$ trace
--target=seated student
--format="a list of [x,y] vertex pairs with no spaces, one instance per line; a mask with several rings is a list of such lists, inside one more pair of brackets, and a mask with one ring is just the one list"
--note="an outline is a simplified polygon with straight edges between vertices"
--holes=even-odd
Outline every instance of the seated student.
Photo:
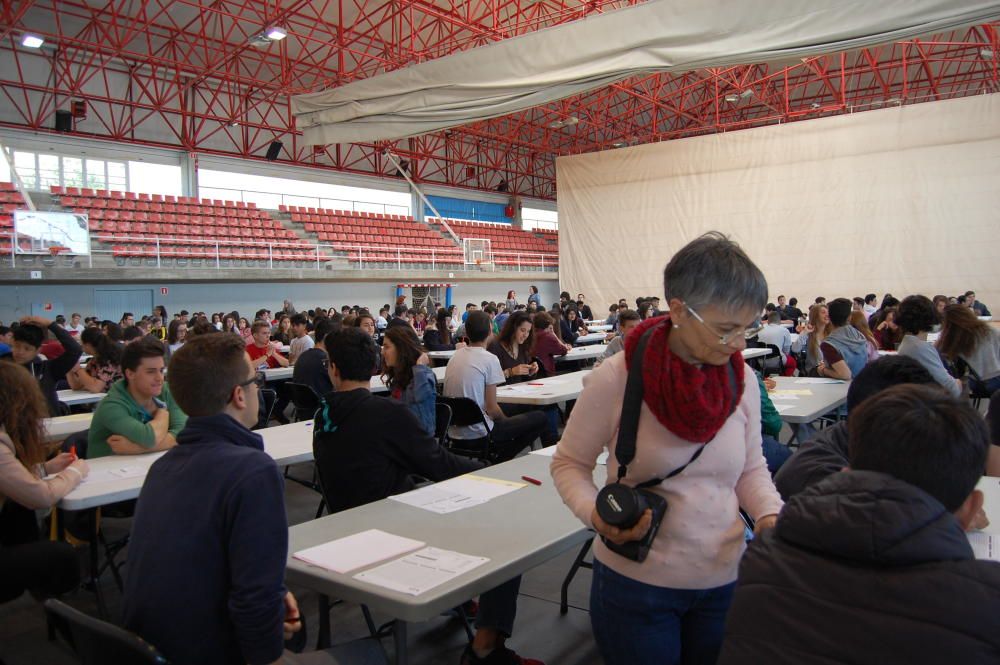
[[[19,326],[13,332],[12,358],[15,363],[26,368],[38,381],[49,406],[50,415],[57,416],[60,412],[56,384],[64,378],[68,371],[78,366],[79,359],[83,351],[81,346],[67,331],[50,320],[40,317],[31,316],[22,318]],[[57,358],[52,360],[39,357],[39,350],[44,340],[46,329],[54,335],[65,351]]]
[[566,355],[573,347],[564,343],[557,337],[553,330],[553,318],[547,313],[543,311],[535,314],[533,318],[535,340],[534,347],[534,356],[538,358],[549,375],[556,374],[555,358]]
[[877,298],[876,294],[870,293],[865,296],[862,310],[865,317],[871,317],[877,310],[876,306]]
[[46,461],[47,446],[44,440],[42,420],[50,415],[48,406],[37,381],[22,367],[10,362],[1,362],[0,367],[0,543],[0,571],[0,603],[15,599],[28,589],[37,596],[52,596],[71,591],[79,585],[79,561],[70,544],[41,539],[34,511],[51,508],[79,484],[90,471],[86,461],[64,453]]
[[122,347],[113,342],[96,328],[87,328],[80,337],[80,341],[84,350],[92,356],[84,369],[78,366],[71,369],[65,376],[71,389],[78,390],[83,390],[94,393],[107,393],[112,384],[122,378],[121,361]]
[[894,386],[867,400],[853,413],[849,428],[849,470],[831,477],[789,500],[782,510],[775,528],[756,538],[742,558],[733,601],[728,614],[719,665],[762,663],[773,665],[812,663],[962,663],[968,665],[1000,662],[1000,564],[975,559],[965,533],[980,512],[984,495],[974,488],[982,475],[989,440],[983,418],[965,401],[947,395],[935,386]]
[[1000,390],[1000,329],[977,318],[970,308],[959,305],[949,305],[944,310],[940,335],[936,346],[943,356],[951,362],[962,360],[970,369],[970,390],[982,394],[991,395]]
[[970,290],[965,293],[965,306],[971,308],[977,316],[986,317],[992,316],[990,311],[985,304],[977,300],[975,292]]
[[991,445],[988,456],[986,474],[995,477],[1000,477],[1000,390],[992,395],[988,409],[987,420],[989,424],[991,435]]
[[[271,334],[271,341],[275,341],[282,345],[290,345],[292,338],[292,330],[291,317],[284,314],[279,315],[277,323],[272,327]],[[301,314],[303,319],[306,319],[306,314]]]
[[88,458],[97,458],[113,454],[130,455],[165,450],[176,445],[175,435],[185,426],[187,417],[174,400],[164,378],[164,349],[162,343],[152,338],[145,338],[124,348],[121,361],[124,378],[114,383],[94,413],[88,433]]
[[867,318],[862,311],[852,311],[851,315],[849,319],[849,324],[859,332],[866,339],[866,349],[869,363],[879,359],[880,355],[878,351],[878,343],[871,331],[867,322]]
[[623,351],[625,338],[631,330],[637,327],[641,321],[639,314],[632,310],[625,309],[618,311],[617,322],[618,320],[618,333],[608,344],[604,353],[598,361],[597,365],[618,353]]
[[580,317],[584,320],[591,321],[593,320],[593,313],[590,307],[585,302],[584,294],[580,293],[577,297],[576,304],[576,308],[578,309]]
[[570,331],[578,336],[581,335],[585,335],[589,332],[580,315],[578,310],[572,308],[566,311],[566,323],[568,324]]
[[786,500],[847,466],[848,450],[848,424],[854,412],[865,400],[893,386],[903,384],[930,384],[935,382],[929,372],[914,359],[898,356],[886,356],[866,366],[853,380],[848,389],[847,398],[848,418],[821,430],[800,446],[798,450],[783,466],[774,479],[775,485],[782,496]]
[[796,361],[791,354],[791,335],[787,327],[782,324],[782,315],[776,310],[769,314],[763,327],[758,334],[758,341],[762,344],[771,344],[778,348],[784,359],[784,376],[792,376],[797,367]]
[[458,350],[447,365],[443,393],[447,397],[466,397],[472,399],[483,411],[487,425],[453,426],[449,429],[451,438],[461,440],[478,440],[487,436],[486,426],[490,427],[494,448],[492,455],[495,461],[507,461],[528,446],[548,429],[548,418],[542,411],[532,411],[507,417],[496,401],[496,386],[505,382],[499,359],[485,348],[490,334],[490,323],[488,315],[480,311],[470,313],[465,325],[470,346]]
[[11,355],[12,351],[13,337],[13,330],[9,327],[0,325],[0,359]]
[[609,306],[609,314],[604,323],[613,327],[610,329],[616,333],[618,329],[619,311],[619,307],[616,303]]
[[328,371],[329,362],[324,340],[329,333],[341,329],[341,318],[339,314],[335,314],[335,318],[322,318],[317,321],[314,332],[316,336],[316,341],[314,346],[301,354],[294,365],[292,380],[293,382],[310,386],[320,397],[333,390]]
[[757,379],[761,397],[761,414],[762,448],[768,469],[772,476],[780,470],[784,464],[792,455],[792,450],[777,439],[784,424],[781,417],[770,398],[768,391],[776,389],[776,383],[774,379],[764,378],[758,373],[754,372]]
[[799,365],[800,375],[804,374],[812,376],[816,374],[817,368],[822,359],[820,345],[825,336],[831,332],[832,328],[828,312],[828,308],[824,305],[815,305],[810,308],[807,323],[799,327],[799,337],[793,344],[791,350],[795,353],[805,352],[805,361]]
[[493,305],[489,304],[482,309],[488,316],[490,323],[491,335],[495,335],[499,334],[500,329],[496,319],[498,315],[498,309]]
[[946,369],[936,348],[927,341],[927,335],[939,321],[935,308],[926,296],[912,295],[907,297],[900,303],[896,320],[904,335],[898,347],[898,355],[912,357],[924,366],[941,386],[953,396],[958,396],[962,390],[961,381],[952,377]]
[[171,358],[169,374],[180,406],[191,416],[178,436],[178,445],[151,466],[141,491],[132,528],[124,593],[124,625],[163,652],[170,662],[192,665],[259,664],[278,662],[283,654],[285,637],[301,627],[296,600],[284,585],[288,535],[282,475],[272,458],[264,452],[262,437],[247,429],[257,422],[261,377],[247,357],[241,339],[230,335],[202,335],[191,340]]
[[493,337],[488,345],[487,350],[497,357],[500,363],[505,381],[510,384],[528,380],[538,372],[538,366],[533,359],[534,343],[533,326],[531,318],[525,311],[520,310],[509,316],[504,327],[498,336]]
[[414,332],[404,327],[397,326],[387,329],[382,346],[384,381],[392,397],[403,402],[419,419],[425,433],[434,435],[436,427],[436,414],[437,380],[433,370],[420,362],[423,351]]
[[563,342],[572,346],[578,338],[579,334],[573,331],[570,323],[567,318],[569,310],[565,311],[554,309],[550,311],[553,321],[553,330]]
[[298,313],[290,317],[292,339],[290,343],[290,350],[288,358],[290,364],[294,365],[297,361],[301,354],[314,347],[314,339],[308,335],[308,320],[305,315]]
[[288,367],[290,361],[279,352],[280,344],[270,340],[271,332],[269,322],[262,320],[256,320],[251,327],[252,335],[251,340],[245,347],[246,352],[258,370],[281,367]]
[[852,311],[852,302],[845,298],[836,298],[828,304],[829,317],[832,328],[819,344],[822,358],[816,369],[818,376],[832,379],[849,380],[862,371],[869,358],[867,340],[857,329],[850,325],[849,318]]
[[[369,390],[371,366],[378,351],[371,338],[355,329],[346,328],[327,337],[326,345],[330,351],[330,375],[336,390],[327,395],[315,421],[313,443],[318,471],[324,486],[336,488],[329,496],[331,514],[414,489],[414,474],[436,482],[481,468],[481,462],[454,455],[440,446],[434,437],[423,432],[420,421],[403,403],[372,395]],[[477,633],[461,657],[461,665],[542,665],[537,661],[521,658],[505,647],[505,640],[512,634],[520,577],[481,595],[476,621]],[[478,325],[485,329],[487,324],[486,314],[475,312],[482,319]],[[364,446],[355,445],[359,441],[366,441]]]
[[903,335],[902,331],[897,325],[895,319],[897,314],[897,310],[896,306],[892,306],[878,312],[869,319],[869,326],[872,330],[872,334],[877,344],[879,349],[887,351],[895,351]]
[[174,319],[169,323],[166,341],[166,352],[168,359],[170,355],[178,349],[182,347],[186,340],[188,331],[188,322],[180,319]]

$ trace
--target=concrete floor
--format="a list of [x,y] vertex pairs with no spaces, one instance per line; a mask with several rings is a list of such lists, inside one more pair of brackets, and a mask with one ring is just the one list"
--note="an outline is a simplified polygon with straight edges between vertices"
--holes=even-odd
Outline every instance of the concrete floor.
[[[572,550],[523,575],[514,636],[508,644],[522,655],[541,659],[550,665],[594,665],[601,662],[592,637],[587,610],[590,576],[590,570],[581,570],[571,588],[569,613],[564,617],[559,615],[559,587],[576,554]],[[69,665],[77,662],[61,643],[47,641],[43,609],[26,593],[19,600],[0,606],[0,661],[6,665]],[[465,633],[457,619],[444,617],[410,627],[409,656],[411,665],[457,665],[466,641]],[[333,607],[331,620],[334,643],[366,636],[368,631],[358,605],[344,604]],[[287,482],[286,487],[286,503],[290,524],[297,524],[313,519],[318,502],[318,494],[294,482]],[[292,586],[306,619],[310,649],[314,649],[317,623],[317,596],[313,592]],[[107,573],[101,581],[112,617],[118,617],[122,596]],[[97,613],[94,593],[79,591],[63,600],[95,617]],[[109,537],[122,532],[126,523],[106,521]],[[291,470],[294,475],[304,478],[311,477],[311,465],[299,465]],[[382,640],[388,654],[392,655],[392,639]],[[375,614],[375,621],[381,624],[390,618]]]

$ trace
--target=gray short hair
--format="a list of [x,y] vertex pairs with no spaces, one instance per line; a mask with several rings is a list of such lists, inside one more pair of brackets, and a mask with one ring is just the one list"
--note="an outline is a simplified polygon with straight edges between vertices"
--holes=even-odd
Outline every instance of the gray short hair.
[[664,269],[664,289],[667,300],[677,297],[696,310],[707,305],[718,305],[728,310],[737,309],[747,309],[762,310],[767,301],[768,287],[763,273],[737,244],[722,233],[711,231],[687,244],[674,255]]

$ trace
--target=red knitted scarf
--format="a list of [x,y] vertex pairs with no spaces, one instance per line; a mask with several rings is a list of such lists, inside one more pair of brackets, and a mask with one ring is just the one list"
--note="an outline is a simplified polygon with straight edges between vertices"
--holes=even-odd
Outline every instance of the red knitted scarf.
[[671,352],[668,342],[671,326],[669,315],[646,320],[629,333],[625,341],[625,357],[627,366],[631,367],[631,359],[641,337],[649,328],[654,328],[646,347],[642,365],[645,403],[663,426],[684,440],[703,443],[710,441],[730,416],[744,389],[744,362],[741,353],[734,353],[730,360],[736,375],[737,393],[733,395],[726,366],[703,365],[699,368],[684,361]]

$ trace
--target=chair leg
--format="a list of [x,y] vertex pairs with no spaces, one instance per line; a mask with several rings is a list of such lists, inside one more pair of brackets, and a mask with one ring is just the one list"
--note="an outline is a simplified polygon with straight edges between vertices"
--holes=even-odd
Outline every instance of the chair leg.
[[362,604],[361,607],[369,632],[372,637],[378,638],[379,634],[379,630],[374,621],[370,610],[366,605]]
[[462,606],[460,605],[455,608],[455,611],[461,621],[467,635],[468,640],[471,643],[474,637],[470,619]]
[[589,540],[584,543],[567,574],[561,586],[560,599],[560,614],[565,615],[568,611],[568,588],[580,568],[592,568],[592,564],[585,562],[584,560],[590,549],[593,541]]
[[326,507],[325,499],[321,498],[317,509],[316,514],[314,519],[319,519],[322,515]]
[[329,598],[325,595],[320,594],[318,597],[318,613],[317,650],[323,650],[329,648],[330,644],[330,605]]

